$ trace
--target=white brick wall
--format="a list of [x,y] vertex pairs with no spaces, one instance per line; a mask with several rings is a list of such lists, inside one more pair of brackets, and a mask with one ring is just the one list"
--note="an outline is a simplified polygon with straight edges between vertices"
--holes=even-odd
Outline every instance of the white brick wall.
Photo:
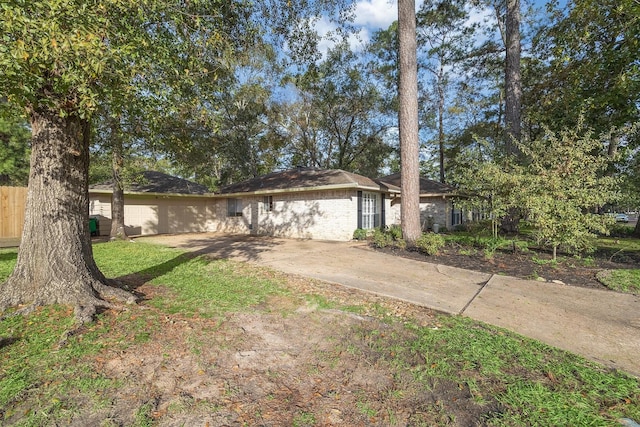
[[[450,205],[448,201],[440,197],[424,197],[420,199],[420,220],[423,230],[426,230],[429,222],[429,216],[432,216],[433,220],[432,223],[438,223],[441,229],[444,227],[451,228],[451,220]],[[389,225],[401,223],[401,206],[400,197],[392,201],[390,209],[387,215]]]
[[304,192],[273,195],[273,209],[270,213],[265,211],[262,196],[254,196],[242,198],[243,217],[227,217],[227,199],[215,199],[214,217],[210,223],[210,231],[247,233],[295,238],[303,238],[327,240],[350,240],[357,225],[357,192],[352,190],[335,190],[319,192]]
[[[433,197],[434,198],[420,198],[420,212],[421,224],[425,225],[430,223],[435,223],[439,224],[441,230],[444,228],[450,228],[451,221],[449,208],[449,204],[445,199]],[[432,221],[428,220],[431,216]]]

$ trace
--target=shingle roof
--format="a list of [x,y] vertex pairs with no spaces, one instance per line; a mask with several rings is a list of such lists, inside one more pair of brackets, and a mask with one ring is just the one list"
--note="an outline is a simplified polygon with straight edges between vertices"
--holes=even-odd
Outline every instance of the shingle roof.
[[276,172],[259,177],[233,184],[225,186],[220,189],[220,194],[249,193],[259,191],[265,191],[303,189],[307,189],[321,187],[344,187],[378,189],[384,190],[399,191],[399,189],[392,185],[384,185],[377,181],[364,176],[342,170],[336,169],[297,168],[288,170]]
[[[141,173],[142,179],[137,183],[131,183],[125,187],[125,192],[144,193],[177,194],[185,194],[200,195],[209,193],[208,187],[187,180],[156,171],[146,171]],[[109,180],[101,183],[90,186],[90,190],[109,191],[113,190],[113,181]]]
[[[451,194],[455,192],[455,187],[450,185],[431,180],[426,178],[420,177],[419,186],[421,195],[435,195],[433,194],[442,195]],[[380,178],[379,181],[400,187],[401,185],[401,173],[396,173]]]

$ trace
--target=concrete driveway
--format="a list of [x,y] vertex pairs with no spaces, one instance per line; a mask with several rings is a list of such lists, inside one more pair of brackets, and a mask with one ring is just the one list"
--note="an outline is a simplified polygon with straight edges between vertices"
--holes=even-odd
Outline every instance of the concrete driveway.
[[365,244],[357,242],[333,242],[309,240],[296,240],[211,233],[145,237],[138,240],[160,243],[221,258],[250,262],[284,272],[322,280],[406,301],[447,313],[466,316],[507,329],[583,356],[608,366],[640,376],[640,297],[626,294],[518,279],[513,277],[493,275],[407,259],[374,251]]

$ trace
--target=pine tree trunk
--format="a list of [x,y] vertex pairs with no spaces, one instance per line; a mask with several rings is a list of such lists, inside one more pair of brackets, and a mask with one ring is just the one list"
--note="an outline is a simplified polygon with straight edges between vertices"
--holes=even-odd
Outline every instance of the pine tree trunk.
[[113,129],[112,136],[113,141],[112,154],[112,169],[113,187],[111,205],[111,210],[112,216],[111,221],[110,240],[128,240],[125,227],[124,202],[124,187],[121,175],[124,161],[122,152],[123,150],[121,141],[117,138],[119,137],[117,129]]
[[12,274],[0,288],[0,311],[15,306],[28,305],[22,310],[27,312],[39,305],[57,304],[75,305],[77,319],[81,322],[90,321],[97,307],[114,307],[101,297],[113,297],[133,303],[133,296],[125,291],[107,285],[107,281],[94,262],[89,231],[88,208],[89,126],[87,121],[72,115],[62,117],[55,111],[45,110],[32,112],[31,116],[32,136],[31,164],[24,227],[16,266]]
[[444,86],[444,71],[443,62],[441,61],[440,69],[438,77],[438,130],[439,152],[440,183],[445,183],[445,170],[444,147],[445,143],[444,122],[445,93]]
[[505,28],[506,32],[505,88],[505,133],[506,155],[516,155],[520,152],[514,142],[521,140],[521,115],[522,93],[521,70],[520,64],[521,60],[520,12],[520,0],[507,0],[507,7]]
[[[516,143],[521,141],[521,120],[522,98],[521,63],[520,7],[520,0],[507,0],[507,6],[505,28],[506,54],[505,65],[505,156],[514,158],[516,163],[521,152]],[[502,222],[502,230],[508,233],[517,233],[520,219],[519,208],[510,208]]]
[[413,247],[421,234],[419,200],[419,160],[418,119],[417,72],[417,53],[416,30],[415,0],[398,0],[399,66],[399,128],[401,163],[401,226],[404,239],[409,247]]

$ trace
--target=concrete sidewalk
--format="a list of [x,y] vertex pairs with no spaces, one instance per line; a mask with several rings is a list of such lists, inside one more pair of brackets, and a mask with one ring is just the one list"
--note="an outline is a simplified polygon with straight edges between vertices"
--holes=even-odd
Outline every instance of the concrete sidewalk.
[[461,315],[502,327],[640,377],[640,297],[621,293],[524,280],[506,276],[499,276],[417,261],[373,251],[363,244],[351,242],[304,241],[258,237],[224,235],[212,233],[206,234],[144,238],[148,240],[206,253],[219,258],[228,258],[255,263],[288,273],[324,280],[417,304],[447,313]]

